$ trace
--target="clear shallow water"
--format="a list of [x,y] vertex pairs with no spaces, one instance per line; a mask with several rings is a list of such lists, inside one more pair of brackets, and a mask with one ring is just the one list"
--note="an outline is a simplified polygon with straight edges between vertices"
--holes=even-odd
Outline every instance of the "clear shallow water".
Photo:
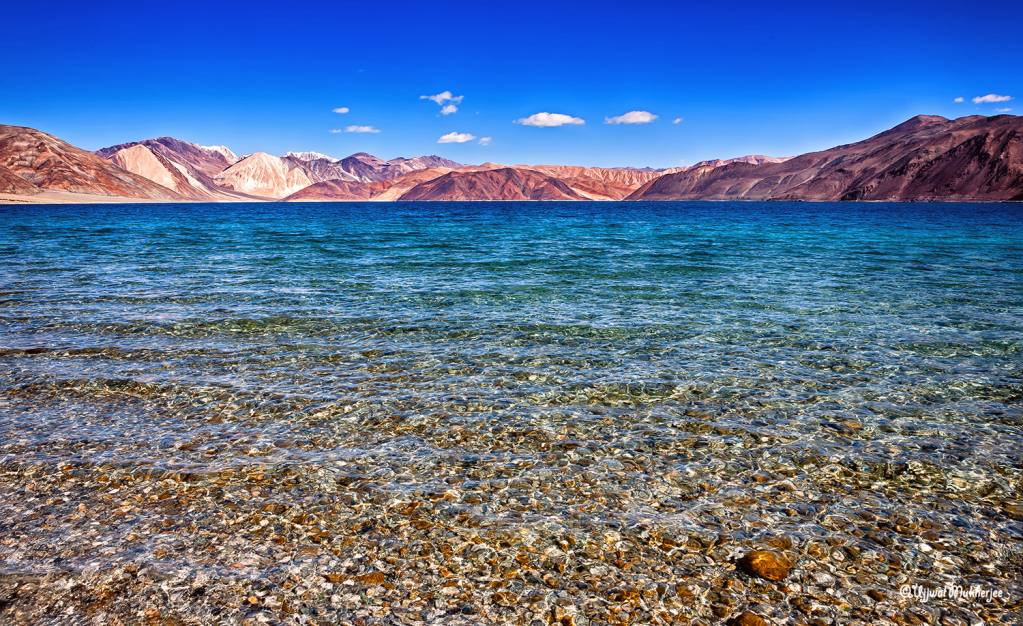
[[[11,571],[70,572],[136,562],[220,580],[243,553],[250,562],[230,575],[269,580],[291,567],[398,575],[396,564],[367,557],[393,539],[394,528],[438,523],[454,536],[510,543],[508,549],[575,542],[555,557],[612,565],[597,577],[611,585],[657,583],[656,567],[681,567],[621,545],[614,550],[648,565],[624,569],[585,547],[606,542],[606,533],[641,547],[652,532],[692,546],[720,576],[742,551],[785,536],[809,592],[818,568],[849,576],[851,590],[895,589],[900,577],[960,580],[983,575],[1018,590],[1018,569],[996,555],[1023,537],[1020,471],[1023,454],[1023,206],[1003,204],[402,204],[0,206],[0,462],[4,475],[0,505],[15,515],[0,524],[0,557]],[[988,550],[990,567],[947,565],[919,542],[942,542],[951,559]],[[371,597],[353,607],[329,589],[306,601],[341,611],[373,610]],[[691,620],[718,616],[710,587],[682,612]],[[837,544],[874,554],[856,567],[828,556]],[[260,532],[240,531],[222,517],[268,520]],[[316,533],[294,531],[299,512],[318,512]],[[534,591],[527,579],[513,590],[520,615]],[[197,557],[193,550],[214,537],[234,546]],[[418,618],[429,621],[452,607],[427,600]],[[607,596],[594,582],[573,601],[582,616],[588,595]],[[501,603],[471,595],[451,604],[461,607]],[[758,601],[741,593],[729,611]],[[373,522],[354,544],[352,528]],[[469,567],[466,582],[489,580]],[[277,606],[234,609],[242,616]],[[427,572],[411,560],[402,571]],[[906,563],[892,571],[890,554]]]

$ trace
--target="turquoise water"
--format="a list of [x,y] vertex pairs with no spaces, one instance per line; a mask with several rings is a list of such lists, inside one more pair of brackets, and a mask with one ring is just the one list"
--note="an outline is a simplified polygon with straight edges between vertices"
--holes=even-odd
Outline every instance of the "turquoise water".
[[[25,537],[29,547],[0,550],[7,567],[53,569],[137,559],[220,572],[228,556],[197,565],[166,533],[191,544],[212,519],[213,502],[237,497],[236,506],[320,507],[312,494],[372,503],[423,500],[431,516],[456,530],[509,529],[546,536],[657,528],[687,536],[726,535],[737,548],[783,532],[805,550],[835,531],[835,519],[904,518],[944,531],[964,552],[1023,536],[1019,518],[1023,403],[1023,206],[1005,204],[604,203],[0,206],[0,465],[5,473],[1,505],[11,512],[34,508],[25,489],[72,467],[82,474],[66,486],[52,485],[50,512],[114,511],[126,494],[162,490],[175,475],[217,492],[208,507],[187,506],[166,515],[160,539],[143,532],[160,515],[144,508],[104,528],[102,548],[75,538],[82,526],[0,520],[0,534]],[[300,561],[301,540],[279,533],[288,543],[269,544],[251,576],[269,575],[283,549]],[[873,551],[906,551],[906,537],[875,523]],[[920,577],[936,566],[925,551],[903,557]],[[118,486],[103,500],[100,474]]]

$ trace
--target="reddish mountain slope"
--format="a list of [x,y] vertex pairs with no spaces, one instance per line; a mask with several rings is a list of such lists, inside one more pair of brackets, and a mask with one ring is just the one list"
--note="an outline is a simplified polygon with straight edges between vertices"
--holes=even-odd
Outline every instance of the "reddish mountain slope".
[[208,187],[189,173],[187,169],[169,160],[145,145],[136,145],[114,153],[109,160],[124,169],[139,175],[170,189],[192,200],[205,201],[213,201],[223,199],[224,194]]
[[240,160],[223,146],[205,147],[168,137],[147,140],[114,146],[96,151],[97,155],[108,159],[125,169],[167,187],[192,200],[203,201],[240,201],[260,199],[256,196],[243,193],[218,185],[213,178]]
[[[16,175],[39,189],[66,191],[93,195],[176,201],[184,199],[180,194],[138,175],[129,172],[106,160],[40,131],[23,127],[0,125],[0,165],[7,173],[3,175],[6,185],[12,185],[13,181],[8,174]],[[14,193],[28,193],[32,191],[23,188]]]
[[503,168],[491,170],[468,172],[450,172],[438,178],[415,186],[398,199],[402,201],[488,201],[498,200],[505,201],[528,200],[585,200],[585,198],[559,179],[535,171],[512,168]]
[[203,147],[193,143],[183,141],[170,137],[155,138],[113,146],[96,151],[97,155],[106,158],[110,158],[118,151],[138,145],[142,145],[172,161],[210,177],[215,176],[228,167],[241,160],[223,146]]
[[446,168],[429,168],[410,172],[396,179],[371,182],[356,182],[333,180],[316,183],[285,198],[284,201],[372,201],[377,202],[396,201],[405,193],[419,184],[433,180],[453,170]]
[[[165,186],[190,199],[206,201],[229,201],[282,198],[311,185],[329,181],[359,183],[393,180],[412,172],[439,167],[462,167],[457,163],[435,156],[396,159],[386,161],[365,153],[358,153],[340,161],[314,152],[289,153],[282,158],[260,152],[240,159],[224,146],[205,147],[168,137],[162,137],[100,149],[96,154],[114,162],[125,169]],[[294,199],[350,200],[367,199],[383,190],[378,186],[363,188],[341,185],[327,185],[320,188],[321,196],[314,190],[306,196]]]
[[637,188],[643,184],[661,176],[661,171],[647,171],[628,169],[590,168],[577,166],[555,165],[517,165],[516,168],[523,168],[537,171],[560,178],[588,178],[618,187],[625,188]]
[[0,193],[29,194],[35,193],[42,190],[8,169],[4,166],[0,164]]
[[387,181],[390,186],[381,194],[373,198],[374,201],[396,201],[405,193],[420,184],[434,180],[452,171],[451,169],[443,167],[433,167],[425,169],[411,172],[391,181]]
[[562,180],[578,193],[586,199],[602,201],[623,199],[637,189],[643,184],[661,176],[662,172],[631,169],[592,168],[576,166],[552,165],[537,165],[533,166],[522,165],[514,167],[520,169],[530,169]]
[[450,170],[461,168],[463,165],[459,163],[433,155],[410,158],[408,159],[400,157],[387,162],[388,165],[385,173],[389,178],[398,178],[410,173],[427,169],[437,169],[441,168]]
[[457,169],[463,165],[435,156],[416,157],[411,159],[401,158],[385,161],[367,153],[357,153],[339,161],[327,158],[305,160],[295,157],[284,157],[305,169],[311,178],[318,182],[327,180],[358,182],[373,182],[397,179],[412,172],[435,168]]
[[380,181],[367,183],[335,180],[316,183],[298,191],[284,198],[283,201],[296,202],[341,201],[368,201],[384,192],[392,185],[392,181]]
[[321,158],[306,160],[296,156],[284,156],[283,161],[294,167],[301,168],[313,182],[334,181],[344,181],[356,183],[364,182],[361,177],[346,170],[344,160],[340,161],[329,158]]
[[611,182],[605,182],[597,179],[586,177],[560,177],[559,179],[584,198],[589,200],[600,201],[615,201],[622,200],[633,192],[638,186],[628,186]]
[[630,196],[628,200],[797,200],[820,201],[859,200],[1007,200],[1023,194],[1023,117],[1003,115],[994,117],[973,116],[950,120],[935,116],[918,116],[896,127],[861,142],[792,158],[783,162],[758,165],[735,163],[716,168],[703,167],[664,176],[646,184]]

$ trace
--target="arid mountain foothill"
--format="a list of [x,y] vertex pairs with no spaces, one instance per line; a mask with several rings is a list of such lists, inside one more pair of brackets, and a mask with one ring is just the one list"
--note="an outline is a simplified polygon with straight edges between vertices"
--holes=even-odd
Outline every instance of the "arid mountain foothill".
[[68,192],[80,195],[86,202],[90,196],[114,196],[134,200],[155,200],[176,201],[184,199],[180,194],[142,175],[131,172],[106,159],[75,147],[50,135],[29,128],[0,125],[0,192],[31,196],[45,191]]
[[988,201],[1021,199],[1023,195],[1023,118],[1008,115],[993,117],[973,116],[950,120],[936,116],[919,116],[864,141],[792,158],[780,163],[747,164],[733,163],[718,167],[700,167],[659,177],[632,194],[628,200],[791,200],[814,201],[921,200]]
[[159,202],[320,201],[690,201],[708,200],[899,201],[990,201],[1023,200],[1023,118],[1003,114],[993,117],[973,116],[951,120],[936,116],[919,116],[864,141],[794,157],[779,158],[759,155],[700,162],[693,166],[654,170],[647,168],[594,168],[566,165],[465,165],[433,155],[385,160],[361,152],[339,160],[316,152],[290,152],[281,157],[261,152],[239,157],[225,146],[203,146],[167,137],[113,146],[90,153],[35,129],[0,125],[0,192],[7,201],[155,201]]

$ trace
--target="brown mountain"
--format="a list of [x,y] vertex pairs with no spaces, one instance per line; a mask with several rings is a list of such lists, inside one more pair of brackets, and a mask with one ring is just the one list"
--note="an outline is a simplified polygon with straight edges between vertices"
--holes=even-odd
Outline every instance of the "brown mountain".
[[324,181],[309,186],[285,198],[284,201],[367,201],[384,202],[397,200],[405,193],[419,184],[433,180],[453,170],[446,168],[428,168],[410,172],[396,179],[370,182],[356,182],[337,180]]
[[310,185],[284,198],[283,201],[296,202],[366,201],[372,200],[384,192],[393,185],[393,181],[359,182],[336,180],[329,180]]
[[[112,196],[136,199],[178,201],[185,199],[174,191],[136,174],[131,173],[92,153],[80,149],[52,136],[30,128],[0,125],[0,184],[12,192],[21,194],[52,190],[99,196]],[[27,189],[15,180],[14,175],[29,183],[35,189]]]
[[200,201],[215,201],[233,199],[227,194],[222,192],[211,182],[202,182],[188,169],[165,157],[162,153],[142,144],[125,148],[112,154],[109,160],[126,170],[135,173],[172,190],[189,199]]
[[531,170],[512,168],[497,169],[471,172],[450,172],[433,180],[415,186],[398,199],[402,201],[481,201],[556,200],[585,200],[585,198],[559,179]]
[[425,169],[411,172],[391,181],[386,182],[391,185],[384,192],[373,198],[374,201],[396,201],[403,195],[410,190],[421,184],[432,181],[452,171],[451,169],[444,167],[433,167]]
[[456,169],[461,172],[467,172],[486,171],[511,167],[511,166],[495,163],[489,161],[479,165],[464,165]]
[[96,154],[105,158],[109,158],[118,151],[138,145],[143,145],[166,158],[182,165],[188,166],[210,177],[214,176],[241,159],[222,146],[206,147],[169,137],[161,137],[155,139],[151,139],[123,144],[97,150]]
[[461,164],[435,156],[425,156],[408,159],[398,158],[387,161],[366,153],[356,153],[344,159],[338,160],[323,158],[303,160],[296,154],[286,157],[307,170],[317,182],[324,181],[374,182],[397,179],[412,172],[435,168],[457,169],[463,167]]
[[587,199],[600,201],[621,200],[647,182],[661,176],[662,172],[620,168],[590,168],[578,166],[552,165],[517,165],[518,169],[529,169],[561,179],[575,191]]
[[662,175],[660,171],[647,171],[631,169],[591,168],[578,166],[556,165],[516,165],[515,168],[527,168],[561,178],[587,178],[618,186],[637,188],[643,184]]
[[[239,158],[224,146],[201,146],[169,137],[161,137],[104,148],[95,152],[125,169],[171,189],[188,199],[200,201],[239,201],[283,198],[311,185],[330,181],[337,182],[365,183],[396,179],[408,173],[436,167],[462,167],[457,163],[435,156],[396,159],[386,161],[365,153],[358,153],[342,160],[333,159],[316,153],[290,153],[283,157],[257,153]],[[383,190],[379,186],[363,188],[339,185],[321,187],[323,200],[364,199]],[[305,199],[314,199],[315,192]]]
[[719,159],[708,160],[699,162],[691,166],[682,166],[661,170],[661,175],[680,172],[705,167],[719,167],[733,163],[746,163],[754,165],[760,165],[766,163],[782,163],[795,157],[783,157],[779,158],[761,155],[748,155],[746,156],[723,160]]
[[586,200],[601,201],[615,201],[622,200],[633,192],[639,186],[626,186],[609,183],[587,177],[562,177],[558,178]]
[[263,198],[282,199],[320,180],[305,166],[303,161],[289,157],[283,158],[261,152],[257,152],[244,158],[216,175],[213,179],[218,187]]
[[41,189],[5,167],[6,166],[0,165],[0,193],[25,194],[32,194],[40,192]]
[[434,155],[430,155],[407,159],[401,157],[388,161],[387,174],[390,178],[397,178],[409,173],[427,169],[435,169],[442,168],[451,170],[463,167],[462,164]]
[[749,164],[735,163],[719,167],[702,167],[663,176],[646,184],[626,199],[633,200],[804,200],[812,201],[887,200],[1005,200],[1023,198],[1023,117],[1002,115],[994,117],[971,116],[952,120],[936,116],[919,116],[864,141],[792,158],[780,163]]
[[783,157],[779,158],[762,155],[749,155],[726,160],[716,159],[697,163],[693,167],[711,166],[718,167],[732,163],[739,162],[755,165],[760,165],[766,163],[780,163],[789,160],[794,157]]
[[202,201],[240,201],[259,200],[258,196],[241,192],[219,185],[214,178],[227,168],[241,160],[223,146],[206,147],[169,137],[152,139],[113,146],[96,151],[97,155],[106,158],[125,169],[171,189],[191,200]]
[[399,158],[389,161],[385,161],[365,153],[357,153],[341,161],[340,165],[343,170],[353,175],[361,182],[371,182],[395,179],[414,171],[440,167],[451,169],[462,168],[461,164],[435,156],[416,157],[411,159]]
[[[367,201],[380,202],[397,201],[406,193],[418,185],[431,181],[451,171],[445,168],[431,168],[413,172],[394,180],[363,183],[334,180],[315,183],[283,199],[283,201],[329,202],[336,201]],[[591,178],[557,178],[584,200],[603,201],[618,201],[628,196],[637,187],[623,187],[613,186]]]
[[357,183],[366,182],[359,176],[346,169],[345,160],[338,160],[327,158],[303,159],[295,155],[287,156],[282,159],[294,167],[298,167],[305,171],[308,177],[315,182],[332,181],[343,181]]

